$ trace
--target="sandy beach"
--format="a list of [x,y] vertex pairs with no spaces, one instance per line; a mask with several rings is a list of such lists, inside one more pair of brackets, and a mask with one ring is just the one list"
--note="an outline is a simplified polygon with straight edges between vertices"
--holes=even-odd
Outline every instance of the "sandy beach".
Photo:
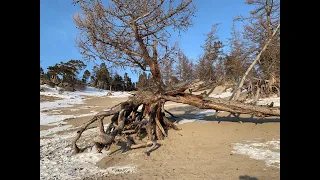
[[[122,144],[113,144],[109,150],[99,154],[95,152],[86,152],[76,155],[71,155],[71,140],[76,134],[76,130],[98,112],[103,111],[127,99],[126,95],[110,97],[102,94],[98,96],[81,96],[81,102],[72,102],[72,98],[66,105],[60,100],[64,97],[57,97],[53,94],[40,93],[40,179],[220,179],[263,180],[280,179],[280,118],[270,117],[260,121],[248,115],[240,115],[241,122],[237,119],[224,112],[216,114],[214,110],[203,110],[187,105],[169,102],[164,107],[177,117],[169,119],[176,123],[181,130],[169,130],[168,137],[157,142],[161,145],[148,156],[145,154],[146,148],[141,148],[132,150],[122,153],[120,149]],[[79,141],[79,146],[90,145],[90,138],[99,133],[94,122]],[[110,117],[104,119],[105,127],[110,121]],[[60,101],[61,106],[52,104]]]

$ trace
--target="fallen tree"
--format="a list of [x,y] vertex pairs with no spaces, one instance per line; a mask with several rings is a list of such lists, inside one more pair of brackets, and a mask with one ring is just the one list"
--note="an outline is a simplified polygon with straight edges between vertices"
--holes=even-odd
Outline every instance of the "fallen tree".
[[[96,115],[78,131],[73,143],[73,148],[75,153],[83,152],[76,144],[77,141],[90,124],[98,120],[99,122],[100,131],[99,138],[95,136],[94,141],[99,153],[103,147],[109,148],[111,144],[116,142],[115,137],[119,134],[121,134],[121,138],[125,138],[127,140],[128,148],[136,148],[153,144],[151,148],[155,147],[157,139],[162,140],[167,135],[167,131],[170,127],[178,131],[178,127],[167,119],[164,114],[165,112],[164,105],[166,101],[170,101],[187,104],[203,109],[213,109],[219,111],[225,111],[234,114],[250,114],[262,118],[270,116],[280,116],[280,108],[264,106],[259,106],[242,103],[238,101],[234,101],[212,98],[205,98],[201,96],[182,92],[188,88],[180,88],[182,89],[161,94],[162,93],[156,94],[149,91],[138,93],[128,99],[129,100],[114,107],[110,110],[101,112]],[[144,143],[139,145],[135,143],[134,138],[140,136],[138,135],[146,131],[149,142]],[[112,121],[105,132],[103,122],[103,118],[113,115]],[[143,107],[141,113],[137,110],[141,104]]]

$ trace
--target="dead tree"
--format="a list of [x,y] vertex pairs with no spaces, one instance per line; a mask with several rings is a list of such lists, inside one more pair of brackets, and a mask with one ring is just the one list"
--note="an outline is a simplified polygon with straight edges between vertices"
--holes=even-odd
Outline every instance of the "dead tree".
[[245,81],[246,77],[249,73],[260,58],[261,54],[265,51],[272,39],[279,29],[280,27],[280,23],[275,30],[271,37],[264,46],[260,52],[256,57],[254,61],[252,63],[248,68],[244,75],[243,76],[237,87],[234,91],[233,95],[230,98],[230,99],[237,100],[240,94],[241,89]]
[[[80,36],[76,42],[84,58],[88,60],[93,60],[96,58],[121,66],[127,66],[135,68],[139,68],[144,71],[148,69],[151,73],[155,84],[155,88],[149,91],[145,91],[139,92],[125,102],[116,106],[108,111],[100,112],[89,121],[78,131],[76,136],[72,143],[75,154],[84,151],[78,148],[76,142],[91,123],[99,120],[100,134],[98,138],[95,138],[95,142],[99,149],[110,146],[110,144],[115,143],[115,137],[120,136],[127,140],[128,148],[135,148],[145,146],[152,144],[155,147],[157,139],[162,139],[167,136],[167,129],[172,128],[178,130],[179,128],[165,117],[164,102],[170,101],[188,104],[204,109],[212,109],[240,114],[244,113],[259,116],[280,116],[280,108],[275,108],[249,105],[238,102],[206,98],[188,93],[183,93],[189,86],[167,92],[166,93],[162,80],[159,63],[168,59],[172,54],[173,49],[167,44],[168,35],[167,28],[171,27],[181,30],[185,30],[192,24],[191,19],[195,10],[192,4],[192,0],[181,0],[178,4],[173,1],[157,0],[143,0],[137,1],[113,0],[107,5],[103,5],[100,0],[77,0],[75,3],[79,5],[82,10],[82,15],[77,14],[73,17],[80,32]],[[112,121],[105,132],[102,122],[103,117],[114,115]],[[142,133],[146,133],[148,138],[148,142],[137,144],[134,139]],[[139,112],[139,108],[142,104],[143,110]]]

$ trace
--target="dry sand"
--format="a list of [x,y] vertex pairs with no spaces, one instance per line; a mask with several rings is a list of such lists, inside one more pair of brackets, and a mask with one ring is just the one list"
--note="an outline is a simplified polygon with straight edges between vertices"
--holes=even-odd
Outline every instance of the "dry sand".
[[[159,141],[160,147],[151,153],[148,159],[145,153],[146,148],[135,149],[124,153],[119,152],[120,145],[112,145],[111,149],[111,155],[103,157],[97,164],[100,168],[106,168],[117,165],[118,166],[130,164],[135,164],[137,168],[136,173],[113,175],[111,174],[107,176],[98,178],[93,176],[92,179],[196,179],[217,179],[266,180],[280,179],[280,168],[272,167],[266,165],[265,161],[253,159],[248,156],[233,153],[234,149],[234,143],[257,140],[261,142],[271,141],[275,139],[280,139],[280,126],[279,119],[270,117],[265,120],[261,120],[257,121],[249,116],[242,115],[240,120],[244,123],[239,123],[237,119],[233,117],[227,117],[228,113],[220,113],[216,116],[206,115],[201,118],[204,120],[177,125],[183,129],[179,131],[169,130],[168,136],[165,140]],[[100,111],[105,110],[128,98],[91,97],[84,102],[86,103],[69,108],[63,108],[60,114],[85,114],[91,111]],[[175,120],[191,119],[195,119],[201,110],[190,106],[181,106],[177,103],[167,102],[166,109],[178,116]],[[78,127],[89,120],[92,116],[83,117],[64,120],[74,127]],[[40,130],[44,130],[50,128],[47,126],[40,126]],[[110,122],[110,117],[104,120],[106,124]],[[85,109],[76,110],[82,107]],[[65,133],[60,131],[58,134]],[[97,126],[95,123],[92,127]]]

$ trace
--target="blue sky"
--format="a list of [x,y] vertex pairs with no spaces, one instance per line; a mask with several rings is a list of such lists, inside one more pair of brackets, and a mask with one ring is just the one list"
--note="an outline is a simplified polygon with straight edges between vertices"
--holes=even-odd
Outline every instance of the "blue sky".
[[[78,32],[71,16],[77,12],[81,12],[80,9],[72,4],[72,0],[40,0],[40,66],[46,71],[47,67],[60,62],[65,62],[71,59],[76,59],[83,60],[78,50],[75,45],[75,38]],[[211,30],[211,26],[216,23],[222,23],[217,34],[222,41],[226,43],[231,31],[233,18],[238,15],[248,15],[251,7],[245,4],[243,0],[194,0],[197,9],[196,16],[193,20],[194,24],[187,32],[183,32],[178,40],[179,40],[179,46],[187,56],[195,61],[202,52],[202,50],[200,46],[204,44],[205,34]],[[138,80],[138,75],[133,73],[128,69],[126,71],[134,82]],[[92,70],[93,63],[87,63],[87,69]],[[122,77],[125,71],[121,70],[116,70]]]

